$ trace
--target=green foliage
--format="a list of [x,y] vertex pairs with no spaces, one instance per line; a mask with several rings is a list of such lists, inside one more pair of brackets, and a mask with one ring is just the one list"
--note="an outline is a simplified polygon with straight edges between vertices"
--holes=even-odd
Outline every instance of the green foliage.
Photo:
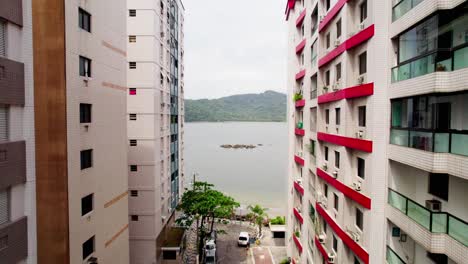
[[249,215],[258,226],[259,228],[259,235],[263,234],[262,233],[262,225],[266,218],[268,218],[268,215],[266,214],[267,208],[264,208],[257,204],[256,206],[249,205],[248,208],[249,209],[251,213]]
[[238,121],[262,121],[284,122],[286,119],[286,95],[284,94],[272,91],[267,91],[260,94],[247,94],[230,96],[216,99],[185,100],[185,122],[198,122],[202,121],[211,122]]
[[290,260],[288,258],[284,258],[286,259],[281,260],[280,264],[290,264]]
[[303,99],[303,97],[302,93],[295,93],[293,96],[293,100],[296,101]]
[[285,217],[277,216],[277,217],[270,220],[270,224],[273,225],[285,225],[286,222]]
[[295,231],[295,236],[298,238],[300,238],[300,232],[299,231]]

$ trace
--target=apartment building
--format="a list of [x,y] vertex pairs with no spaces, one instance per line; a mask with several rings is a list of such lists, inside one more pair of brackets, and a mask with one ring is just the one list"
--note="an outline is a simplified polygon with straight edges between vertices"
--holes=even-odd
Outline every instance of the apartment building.
[[465,263],[468,256],[468,214],[463,193],[468,191],[467,171],[468,161],[468,123],[466,119],[468,64],[468,7],[466,1],[416,0],[389,1],[351,0],[288,0],[285,13],[289,29],[288,69],[289,163],[289,182],[287,252],[295,263]]
[[137,1],[127,0],[127,29],[128,70],[127,113],[128,135],[128,178],[130,195],[129,200],[130,235],[130,255],[132,264],[163,263],[163,261],[177,259],[179,255],[178,244],[168,245],[168,239],[179,241],[173,236],[180,236],[179,232],[173,232],[175,209],[183,189],[183,158],[182,154],[183,140],[183,79],[184,75],[183,62],[184,51],[183,44],[184,6],[180,0],[167,0],[153,1],[145,0]]
[[5,0],[0,2],[0,263],[129,263],[128,227],[128,203],[126,121],[126,1],[121,1]]

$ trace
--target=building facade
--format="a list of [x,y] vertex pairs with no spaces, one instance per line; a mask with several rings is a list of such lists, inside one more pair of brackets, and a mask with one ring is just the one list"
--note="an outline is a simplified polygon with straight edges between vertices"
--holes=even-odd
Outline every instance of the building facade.
[[466,114],[468,67],[468,17],[466,1],[410,0],[380,2],[367,0],[291,0],[286,3],[286,18],[289,29],[288,69],[289,169],[289,182],[287,251],[294,263],[417,263],[463,263],[468,256],[468,211],[464,205],[463,193],[467,191],[468,143]]
[[130,247],[131,263],[136,264],[159,263],[165,257],[170,258],[174,255],[162,253],[175,217],[175,209],[183,189],[183,158],[182,154],[183,142],[183,79],[184,75],[183,62],[184,51],[183,44],[184,7],[180,0],[142,1],[129,1],[127,3],[128,12],[127,16],[128,38],[127,44],[128,56],[128,78],[127,113],[129,154],[128,159],[130,234]]
[[80,1],[46,0],[31,1],[6,0],[0,2],[0,239],[0,263],[129,263],[128,212],[126,94],[126,1]]

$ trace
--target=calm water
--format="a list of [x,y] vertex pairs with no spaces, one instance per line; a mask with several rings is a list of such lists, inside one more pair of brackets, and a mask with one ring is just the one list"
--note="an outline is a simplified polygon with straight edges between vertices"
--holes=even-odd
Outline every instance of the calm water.
[[[185,167],[186,183],[191,182],[193,173],[198,173],[197,180],[207,181],[215,185],[215,188],[233,197],[239,202],[244,205],[257,203],[263,206],[272,208],[270,214],[283,214],[287,205],[287,123],[226,122],[228,123],[185,123]],[[224,149],[219,146],[223,144],[263,144],[254,149]]]

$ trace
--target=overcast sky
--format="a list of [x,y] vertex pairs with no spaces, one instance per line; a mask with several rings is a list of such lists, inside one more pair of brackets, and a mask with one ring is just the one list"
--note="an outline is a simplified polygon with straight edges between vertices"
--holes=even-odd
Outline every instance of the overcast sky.
[[227,95],[247,93],[258,93],[267,90],[286,92],[286,48],[287,44],[286,27],[284,12],[286,0],[182,0],[185,8],[185,98],[193,99],[204,98],[219,98]]

